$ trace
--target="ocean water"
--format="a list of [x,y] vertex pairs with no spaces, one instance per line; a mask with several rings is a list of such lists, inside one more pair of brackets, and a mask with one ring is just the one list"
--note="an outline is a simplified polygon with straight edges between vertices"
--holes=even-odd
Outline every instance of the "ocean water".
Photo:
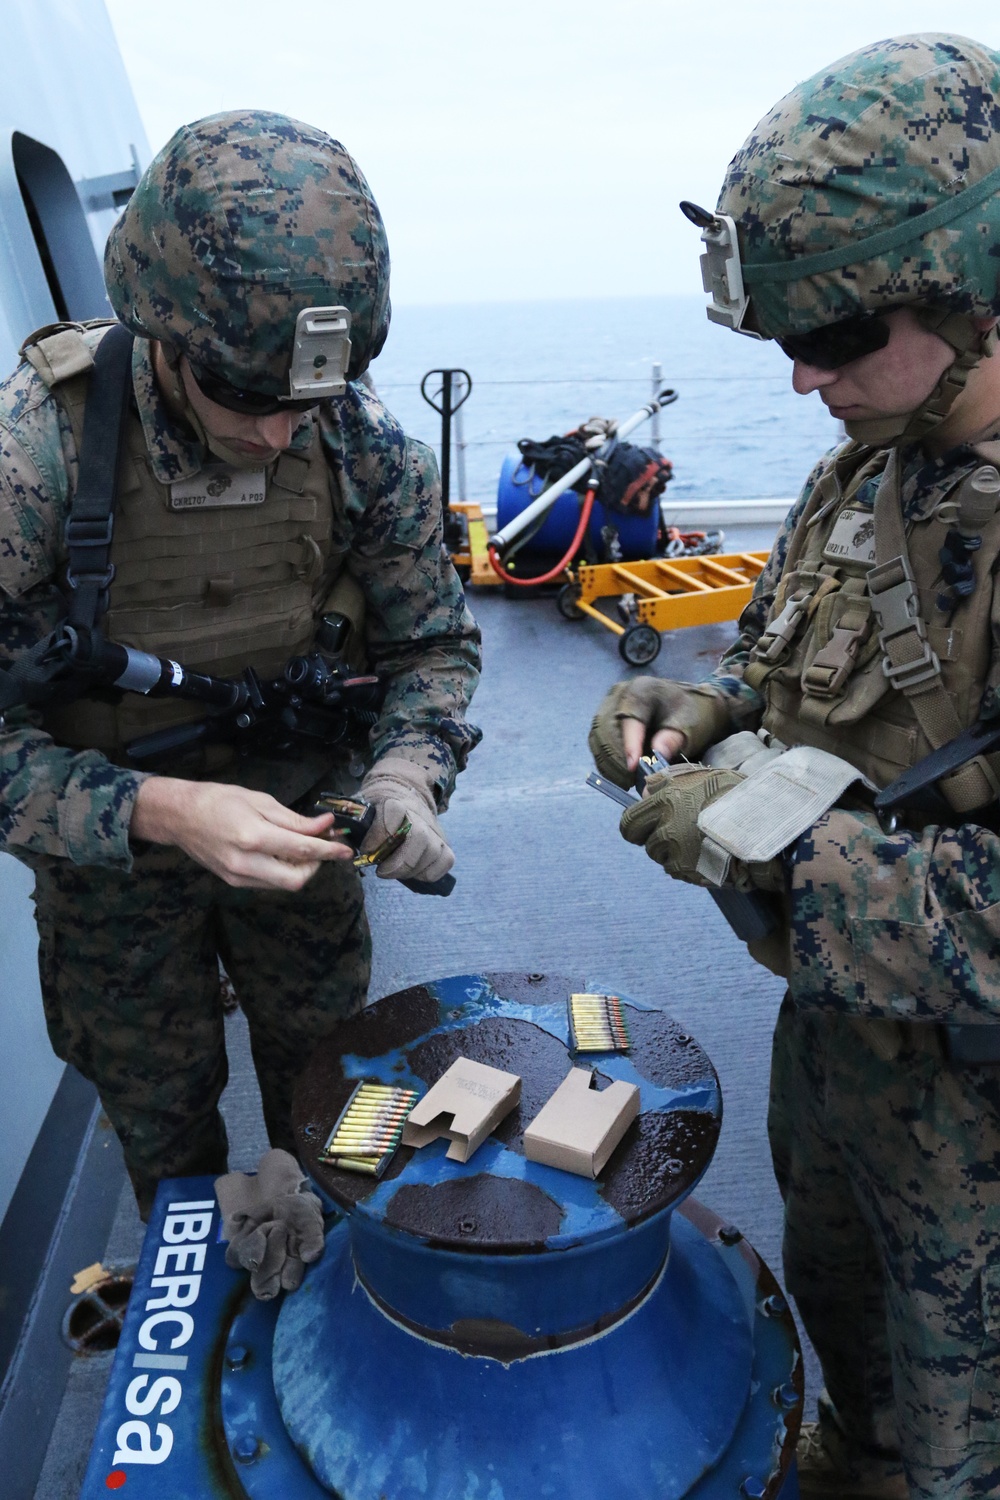
[[[678,391],[678,401],[660,415],[661,449],[675,464],[667,499],[792,498],[818,456],[838,440],[838,428],[816,395],[796,396],[790,388],[791,363],[774,344],[738,335],[708,322],[701,296],[401,307],[395,311],[386,347],[371,369],[382,399],[410,432],[440,448],[441,422],[419,395],[420,378],[431,368],[462,367],[470,373],[474,388],[462,411],[468,498],[493,508],[502,459],[522,437],[542,438],[569,430],[590,416],[625,418],[650,399],[653,362],[662,364],[663,383]],[[648,423],[633,434],[632,442],[649,443]],[[452,498],[459,498],[453,448]]]

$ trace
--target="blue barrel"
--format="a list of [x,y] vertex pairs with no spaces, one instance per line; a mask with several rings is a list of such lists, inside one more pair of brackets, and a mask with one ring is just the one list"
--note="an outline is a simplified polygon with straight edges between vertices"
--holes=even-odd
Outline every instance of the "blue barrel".
[[[618,532],[624,558],[633,560],[655,556],[659,516],[658,502],[645,516],[609,512],[596,499],[587,531],[596,548],[601,548],[601,528],[610,523]],[[497,528],[502,529],[519,515],[543,491],[544,483],[518,457],[508,456],[503,461],[497,492]],[[579,520],[581,497],[574,491],[568,491],[558,497],[543,524],[527,546],[526,551],[555,558],[563,555],[570,546]]]

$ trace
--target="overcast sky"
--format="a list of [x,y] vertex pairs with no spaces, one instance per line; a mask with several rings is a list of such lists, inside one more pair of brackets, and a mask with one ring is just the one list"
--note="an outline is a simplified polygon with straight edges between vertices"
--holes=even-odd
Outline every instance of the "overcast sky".
[[698,292],[698,232],[677,213],[681,197],[713,206],[726,164],[759,117],[796,82],[848,52],[881,36],[946,27],[1000,49],[1000,11],[995,0],[839,0],[828,7],[792,0],[420,0],[294,0],[172,0],[168,10],[127,0],[105,0],[154,152],[180,123],[224,109],[255,106],[291,114],[325,129],[349,147],[368,177],[387,224],[393,263],[393,297],[398,304]]

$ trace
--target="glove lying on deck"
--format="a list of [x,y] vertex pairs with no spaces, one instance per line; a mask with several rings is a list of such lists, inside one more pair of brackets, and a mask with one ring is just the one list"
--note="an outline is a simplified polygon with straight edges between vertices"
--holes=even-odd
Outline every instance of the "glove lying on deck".
[[223,1235],[228,1241],[226,1264],[250,1271],[251,1292],[260,1300],[270,1300],[281,1290],[293,1291],[302,1283],[305,1265],[319,1260],[325,1243],[321,1200],[311,1191],[297,1161],[286,1151],[274,1149],[262,1156],[256,1175],[233,1171],[215,1180],[215,1189],[223,1216]]

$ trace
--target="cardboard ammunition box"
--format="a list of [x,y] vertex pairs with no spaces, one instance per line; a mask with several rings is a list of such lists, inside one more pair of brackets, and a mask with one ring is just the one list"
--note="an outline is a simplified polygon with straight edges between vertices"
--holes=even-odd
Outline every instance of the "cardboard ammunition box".
[[469,1159],[495,1127],[518,1103],[521,1090],[520,1077],[460,1056],[411,1111],[403,1130],[402,1145],[421,1147],[443,1136],[452,1140],[446,1156],[462,1163]]
[[640,1096],[638,1086],[617,1080],[600,1092],[593,1087],[594,1075],[590,1068],[576,1068],[571,1071],[528,1127],[524,1136],[525,1154],[529,1159],[590,1178],[597,1176],[639,1112]]

